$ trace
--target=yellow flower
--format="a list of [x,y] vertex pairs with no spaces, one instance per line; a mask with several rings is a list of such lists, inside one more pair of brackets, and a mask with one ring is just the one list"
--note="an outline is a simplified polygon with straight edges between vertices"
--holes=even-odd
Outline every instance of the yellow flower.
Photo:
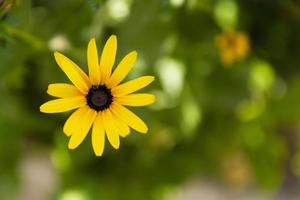
[[249,53],[250,49],[249,39],[247,35],[245,33],[239,32],[235,32],[229,31],[231,32],[222,33],[221,35],[217,36],[215,41],[218,48],[220,49],[221,57],[223,64],[228,66],[239,60],[244,60],[242,59],[246,58]]
[[68,119],[65,123],[63,130],[66,135],[71,137],[68,145],[69,149],[74,149],[79,146],[87,135],[92,126],[92,144],[94,151],[97,156],[101,156],[104,150],[105,136],[106,135],[110,143],[115,149],[119,148],[120,141],[119,136],[124,137],[130,133],[130,128],[142,133],[147,133],[148,129],[145,123],[137,116],[132,112],[123,106],[144,106],[154,103],[155,99],[155,95],[144,93],[132,93],[147,86],[154,80],[154,76],[143,76],[122,84],[120,84],[132,68],[135,63],[137,56],[137,52],[133,51],[127,54],[112,73],[112,70],[115,60],[117,48],[117,38],[113,35],[107,41],[105,45],[99,62],[97,49],[95,39],[91,39],[88,45],[87,54],[87,60],[89,72],[89,77],[72,61],[63,55],[57,52],[54,53],[56,62],[74,85],[63,83],[49,84],[47,94],[60,98],[49,101],[40,106],[40,111],[46,113],[58,113],[77,109]]

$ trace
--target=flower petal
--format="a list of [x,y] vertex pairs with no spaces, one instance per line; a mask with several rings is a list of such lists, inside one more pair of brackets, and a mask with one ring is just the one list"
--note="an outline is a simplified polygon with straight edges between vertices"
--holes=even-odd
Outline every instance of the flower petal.
[[80,145],[88,133],[97,115],[97,112],[91,109],[87,109],[83,116],[82,117],[79,124],[77,125],[76,129],[74,128],[73,132],[69,141],[68,146],[69,149],[74,149],[79,145]]
[[120,119],[121,119],[132,128],[139,132],[143,133],[147,133],[148,129],[146,125],[139,117],[129,110],[123,106],[115,102],[113,102],[111,106],[111,109],[114,114],[120,117]]
[[56,83],[54,84],[49,84],[48,88],[47,93],[52,96],[61,98],[65,98],[77,96],[84,96],[84,94],[80,92],[80,90],[73,85],[69,84],[61,83]]
[[87,113],[90,108],[86,105],[78,109],[72,113],[70,117],[69,117],[65,123],[63,128],[63,132],[68,136],[71,136],[80,124],[83,116]]
[[99,112],[94,122],[92,132],[92,145],[96,156],[100,156],[103,154],[105,143],[105,130],[103,124],[103,122],[101,118],[101,112]]
[[137,78],[122,84],[115,87],[111,90],[114,97],[118,97],[126,95],[136,91],[145,87],[150,84],[150,83],[154,81],[154,76],[144,76]]
[[119,64],[114,71],[112,75],[106,84],[109,88],[111,88],[117,86],[127,75],[134,65],[136,61],[137,56],[137,52],[135,51],[133,51],[131,52],[125,56]]
[[103,123],[106,133],[108,139],[110,143],[113,147],[113,148],[118,149],[120,144],[119,136],[118,131],[118,130],[115,126],[114,122],[112,118],[112,115],[109,109],[104,110],[101,115],[102,117]]
[[116,55],[117,47],[117,39],[115,35],[112,35],[107,41],[104,47],[100,60],[101,79],[101,83],[103,84],[106,83],[109,78],[111,74],[112,68],[114,64]]
[[61,54],[57,52],[55,52],[54,55],[57,63],[67,76],[74,85],[82,92],[86,94],[88,91],[90,86],[90,82],[89,79],[85,73],[72,61],[68,58]]
[[92,84],[95,85],[99,85],[100,81],[100,68],[99,64],[98,53],[95,39],[93,37],[88,44],[87,55],[87,59],[89,71],[89,76]]
[[155,96],[152,94],[141,93],[139,94],[132,94],[120,97],[113,98],[115,99],[113,100],[122,105],[131,106],[142,106],[149,105],[155,102]]
[[130,130],[129,126],[120,119],[114,114],[113,114],[111,110],[112,116],[112,120],[113,118],[114,124],[115,124],[117,129],[118,129],[118,132],[121,137],[125,137],[129,135],[130,134]]
[[60,99],[52,100],[45,103],[40,106],[40,111],[46,113],[57,113],[64,112],[78,108],[83,106],[86,105],[86,98],[83,96],[78,96],[76,97],[72,97]]

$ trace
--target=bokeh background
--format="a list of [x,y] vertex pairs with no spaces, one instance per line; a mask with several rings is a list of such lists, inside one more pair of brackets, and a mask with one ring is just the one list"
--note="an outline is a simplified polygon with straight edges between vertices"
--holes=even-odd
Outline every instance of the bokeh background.
[[[141,200],[221,200],[300,199],[300,0],[95,0],[0,0],[0,199],[7,200]],[[86,72],[86,47],[90,38],[95,36],[100,52],[105,41],[112,34],[118,35],[118,48],[117,63],[128,51],[137,50],[139,54],[138,61],[128,79],[147,74],[156,76],[156,81],[145,90],[156,94],[158,101],[151,107],[133,109],[146,121],[151,131],[146,135],[134,133],[122,140],[120,150],[115,151],[108,144],[102,157],[94,157],[89,136],[76,150],[67,150],[68,139],[61,130],[69,113],[51,115],[39,113],[39,105],[52,98],[46,94],[47,84],[55,82],[69,82],[54,61],[53,51],[60,51],[78,63]]]

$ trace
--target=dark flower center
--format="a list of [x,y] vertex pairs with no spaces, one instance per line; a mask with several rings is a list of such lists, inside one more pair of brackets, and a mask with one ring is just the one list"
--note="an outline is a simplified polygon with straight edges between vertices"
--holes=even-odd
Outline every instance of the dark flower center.
[[87,103],[89,106],[91,108],[97,111],[101,111],[109,107],[112,102],[113,97],[110,90],[104,85],[93,86],[89,89],[89,91],[86,97],[87,101]]

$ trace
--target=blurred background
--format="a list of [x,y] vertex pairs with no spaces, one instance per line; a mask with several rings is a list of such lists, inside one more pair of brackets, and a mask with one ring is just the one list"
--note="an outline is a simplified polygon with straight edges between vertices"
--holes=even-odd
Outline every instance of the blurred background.
[[[300,0],[144,0],[0,0],[0,196],[0,200],[138,200],[143,199],[152,200],[300,200]],[[151,129],[146,136],[134,132],[121,142],[120,150],[114,151],[107,142],[103,157],[94,157],[89,136],[76,150],[67,150],[68,138],[62,133],[62,126],[70,113],[49,115],[40,113],[39,106],[51,98],[46,93],[48,83],[69,82],[55,62],[52,52],[60,51],[76,62],[86,71],[86,50],[89,39],[95,36],[100,53],[104,43],[111,34],[118,35],[118,49],[117,62],[131,50],[137,50],[139,54],[138,61],[128,79],[147,74],[156,76],[156,81],[145,90],[157,95],[157,102],[151,107],[134,109],[145,121]]]

